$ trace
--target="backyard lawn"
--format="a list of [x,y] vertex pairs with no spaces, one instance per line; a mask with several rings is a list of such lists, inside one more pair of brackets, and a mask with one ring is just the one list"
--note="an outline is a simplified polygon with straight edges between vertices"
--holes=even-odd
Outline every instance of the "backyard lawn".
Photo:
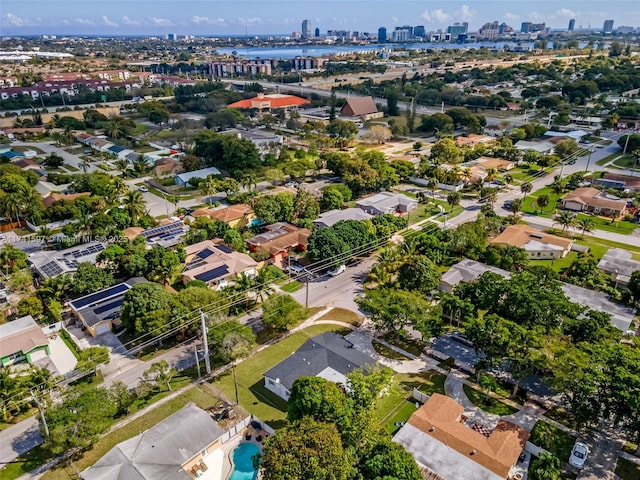
[[[287,405],[285,401],[268,390],[264,387],[263,373],[284,359],[299,348],[308,339],[319,334],[330,331],[345,333],[338,325],[315,325],[293,334],[281,341],[242,361],[236,368],[239,402],[243,408],[274,428],[283,426],[286,415]],[[234,385],[232,372],[229,371],[212,381],[213,385],[222,391],[229,400],[235,401]]]
[[535,445],[543,448],[552,453],[563,462],[567,462],[570,456],[571,450],[575,443],[576,439],[573,435],[543,421],[538,421],[531,432],[529,441]]
[[359,326],[362,321],[362,317],[355,312],[351,310],[343,308],[338,307],[334,307],[328,312],[316,320],[318,321],[327,320],[331,320],[338,321],[351,324],[355,326]]

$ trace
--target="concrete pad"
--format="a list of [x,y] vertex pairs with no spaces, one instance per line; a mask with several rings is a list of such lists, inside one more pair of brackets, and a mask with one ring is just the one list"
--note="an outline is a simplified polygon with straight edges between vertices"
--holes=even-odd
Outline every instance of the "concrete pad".
[[50,358],[56,369],[59,373],[63,375],[74,370],[77,363],[77,361],[74,355],[64,342],[61,337],[57,336],[56,338],[51,337],[49,338]]

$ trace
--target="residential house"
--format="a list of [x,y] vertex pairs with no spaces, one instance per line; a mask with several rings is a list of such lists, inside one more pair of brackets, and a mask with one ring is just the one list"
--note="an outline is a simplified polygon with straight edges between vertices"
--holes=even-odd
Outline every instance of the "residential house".
[[327,211],[321,214],[318,219],[314,220],[313,223],[317,228],[326,228],[332,226],[340,221],[347,220],[356,220],[358,221],[371,219],[374,216],[358,208],[348,208],[340,211],[339,209]]
[[275,146],[282,145],[284,140],[283,136],[264,130],[255,129],[247,130],[230,129],[221,133],[235,135],[239,138],[251,141],[256,147],[256,148],[261,155],[272,152],[272,148]]
[[59,275],[77,271],[78,264],[83,262],[95,264],[98,254],[106,248],[106,243],[98,242],[91,242],[77,245],[68,249],[55,251],[47,250],[40,250],[29,255],[28,261],[37,274],[43,278],[53,278]]
[[102,152],[107,152],[110,147],[114,146],[114,144],[105,138],[97,137],[92,137],[85,141],[87,145],[96,150]]
[[593,179],[593,183],[603,186],[605,188],[612,188],[622,190],[632,190],[638,192],[640,191],[640,178],[631,176],[608,172],[604,172],[601,178]]
[[220,176],[221,172],[215,167],[206,168],[194,171],[181,173],[175,176],[174,179],[176,185],[187,185],[191,178],[198,178],[205,179],[209,176]]
[[253,252],[259,249],[263,249],[268,252],[273,263],[280,264],[289,252],[295,250],[305,250],[311,233],[309,229],[296,227],[284,222],[279,222],[266,227],[264,232],[256,236],[246,239],[247,247]]
[[120,145],[112,145],[107,149],[107,153],[110,153],[117,156],[120,159],[125,159],[128,154],[134,153],[133,150],[127,148]]
[[465,165],[471,165],[475,166],[488,170],[489,168],[493,168],[499,171],[509,171],[515,167],[514,163],[505,159],[501,158],[486,157],[482,156],[475,160],[466,163]]
[[156,161],[152,170],[155,176],[174,175],[184,172],[184,168],[181,162],[171,158],[163,158]]
[[84,296],[69,302],[70,308],[78,318],[89,333],[94,337],[112,331],[113,327],[120,324],[120,312],[125,293],[138,283],[148,281],[141,277],[135,277],[124,282],[100,291]]
[[264,373],[265,387],[283,399],[288,400],[294,381],[303,376],[316,376],[346,386],[346,375],[358,368],[375,365],[375,360],[368,355],[354,348],[353,344],[344,337],[332,332],[325,332],[306,341],[301,347],[279,363]]
[[0,366],[6,367],[25,360],[31,365],[35,362],[50,355],[50,349],[48,340],[42,329],[30,315],[0,325]]
[[26,155],[22,152],[15,151],[11,150],[9,150],[0,154],[0,157],[4,157],[11,161],[18,159],[22,159],[26,157]]
[[568,194],[561,200],[562,206],[564,209],[581,212],[585,211],[607,216],[614,215],[618,217],[624,214],[627,206],[627,201],[601,191],[592,187],[579,188]]
[[477,480],[505,480],[514,472],[516,464],[527,443],[529,433],[518,425],[501,419],[491,431],[486,425],[479,425],[464,415],[464,408],[453,399],[445,395],[434,393],[409,419],[393,437],[393,441],[401,445],[412,454],[419,466],[425,468],[444,480],[458,480],[462,478]]
[[480,144],[490,143],[495,141],[494,137],[486,135],[470,134],[466,136],[459,136],[455,138],[456,144],[461,147],[466,145],[473,146]]
[[191,214],[194,218],[202,217],[206,217],[210,219],[215,219],[223,221],[229,224],[232,228],[239,227],[245,227],[250,224],[252,220],[256,218],[252,207],[246,204],[235,204],[230,206],[217,209],[200,208],[193,211]]
[[640,271],[640,261],[636,260],[633,260],[631,251],[617,248],[611,248],[602,257],[597,266],[598,268],[611,275],[611,280],[617,285],[626,285],[629,283],[631,275],[636,271]]
[[525,151],[532,150],[537,152],[541,154],[548,154],[553,153],[555,146],[552,142],[546,141],[531,141],[519,140],[514,146],[517,150],[521,151]]
[[182,273],[182,280],[185,285],[192,281],[197,280],[203,281],[210,287],[220,288],[228,285],[235,278],[243,274],[253,278],[257,273],[258,263],[248,255],[234,251],[225,245],[206,240],[186,247],[185,269]]
[[165,247],[172,247],[177,245],[182,242],[185,235],[190,226],[185,225],[182,221],[172,218],[170,219],[163,219],[158,226],[146,230],[140,227],[129,227],[123,231],[123,235],[132,240],[138,236],[142,236],[146,239],[148,248],[158,245]]
[[357,207],[374,216],[386,214],[406,213],[417,208],[418,201],[405,195],[389,192],[382,192],[375,195],[361,199],[356,202]]
[[72,201],[80,197],[89,196],[92,194],[89,192],[85,192],[70,194],[62,194],[54,192],[51,192],[44,196],[43,197],[43,203],[45,208],[48,208],[56,202],[63,200],[68,201]]
[[241,100],[237,102],[233,103],[228,106],[229,108],[252,109],[265,110],[270,111],[274,109],[292,109],[310,103],[307,99],[292,95],[280,94],[264,94],[260,93],[256,97],[249,99]]
[[198,478],[209,480],[224,478],[222,474],[224,454],[221,448],[224,432],[208,413],[191,402],[164,420],[134,437],[117,444],[91,467],[81,473],[80,477],[84,480],[189,480]]
[[[611,324],[623,332],[627,332],[635,317],[635,309],[612,302],[605,294],[574,285],[562,282],[561,288],[569,300],[582,306],[610,314],[611,318]],[[492,272],[508,279],[512,275],[508,271],[468,259],[463,259],[442,275],[440,282],[439,289],[448,293],[452,293],[456,285],[475,281],[485,272]]]
[[340,116],[347,117],[357,117],[364,121],[377,118],[380,118],[384,116],[383,112],[378,111],[378,109],[374,101],[373,97],[369,96],[363,97],[349,97],[340,110]]
[[524,249],[527,254],[529,259],[541,260],[546,259],[557,259],[565,257],[571,250],[573,244],[573,240],[545,233],[541,231],[524,224],[519,224],[506,227],[504,231],[489,242],[494,245],[511,246]]

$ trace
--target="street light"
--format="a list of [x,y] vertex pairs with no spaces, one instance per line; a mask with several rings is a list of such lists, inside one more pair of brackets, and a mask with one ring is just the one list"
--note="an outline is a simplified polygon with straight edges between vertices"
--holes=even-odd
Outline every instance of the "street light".
[[594,151],[594,148],[595,147],[591,146],[589,148],[589,153],[586,167],[585,169],[585,173],[588,173],[591,156]]

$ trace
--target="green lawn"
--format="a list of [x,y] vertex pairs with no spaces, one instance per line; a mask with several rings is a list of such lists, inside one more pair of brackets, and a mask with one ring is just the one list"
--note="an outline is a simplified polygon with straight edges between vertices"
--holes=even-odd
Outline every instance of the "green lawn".
[[637,170],[637,161],[631,154],[626,154],[617,159],[612,163],[615,165],[627,169]]
[[355,326],[359,326],[362,322],[362,317],[355,312],[351,310],[339,307],[335,307],[318,319],[318,321],[323,320],[331,320],[338,321],[351,324]]
[[[264,387],[263,373],[284,359],[296,350],[307,340],[316,335],[329,331],[344,333],[337,325],[315,325],[293,334],[285,339],[242,361],[236,368],[236,375],[240,405],[250,413],[255,415],[274,428],[278,428],[284,425],[286,414],[287,405],[285,401],[268,390]],[[223,392],[227,398],[235,401],[234,385],[232,372],[230,371],[213,380],[212,384]]]
[[624,221],[622,220],[613,222],[609,219],[592,215],[577,214],[577,219],[584,218],[590,218],[594,223],[596,229],[627,235],[633,232],[639,226],[632,222]]
[[551,267],[554,271],[558,272],[562,272],[568,268],[578,256],[578,252],[571,251],[566,257],[560,259],[552,260],[530,260],[528,265],[534,266],[538,265]]
[[405,422],[415,410],[415,401],[412,396],[413,388],[417,388],[423,393],[429,395],[433,393],[440,393],[444,394],[444,386],[445,376],[435,371],[428,371],[414,374],[396,374],[394,378],[394,382],[388,392],[377,403],[374,414],[374,418],[383,429],[391,435],[400,428],[395,425],[396,422]]
[[619,151],[611,154],[601,159],[596,161],[596,165],[602,166],[607,164],[614,160],[622,155],[621,151]]
[[487,398],[484,393],[471,387],[468,385],[464,384],[463,387],[465,393],[471,402],[478,407],[490,413],[498,415],[509,415],[518,411],[519,410],[491,397]]
[[395,350],[390,348],[385,345],[374,339],[372,343],[374,350],[379,354],[389,359],[403,361],[410,360],[410,358]]
[[303,287],[302,286],[303,284],[298,281],[294,280],[289,283],[286,283],[280,286],[281,290],[286,291],[284,292],[292,293],[298,290]]
[[538,421],[531,432],[529,440],[532,443],[547,450],[564,462],[568,461],[572,447],[577,439],[569,433],[559,429],[552,425],[543,421]]
[[640,478],[640,465],[632,462],[624,458],[618,458],[615,470],[615,474],[619,476],[623,480],[636,480]]
[[420,356],[423,352],[425,345],[423,342],[407,337],[396,335],[392,332],[389,332],[382,336],[385,341],[406,351],[416,356]]
[[[190,402],[194,402],[198,406],[205,409],[215,406],[219,399],[203,386],[196,386],[186,392],[117,430],[100,439],[90,451],[86,452],[82,458],[74,462],[76,467],[81,471],[92,465],[115,445],[140,433],[152,427]],[[71,467],[52,469],[41,478],[45,480],[68,480],[77,478]],[[15,477],[3,477],[2,480],[8,480]]]
[[410,224],[414,224],[419,222],[439,213],[440,209],[434,204],[429,199],[429,203],[422,203],[418,204],[417,208],[410,213],[409,218]]

